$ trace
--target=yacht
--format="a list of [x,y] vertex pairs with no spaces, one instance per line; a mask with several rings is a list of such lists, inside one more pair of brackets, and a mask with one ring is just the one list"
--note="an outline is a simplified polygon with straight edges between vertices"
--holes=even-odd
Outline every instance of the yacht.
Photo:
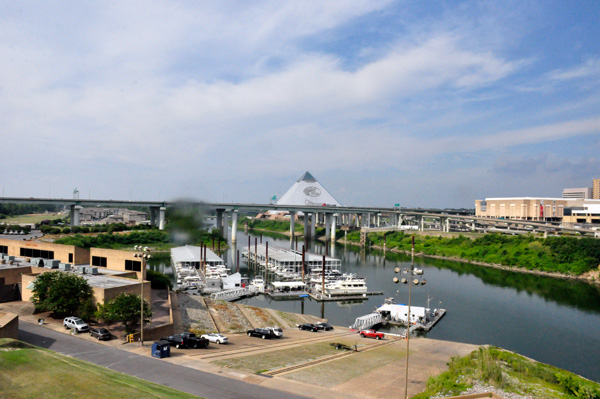
[[324,291],[322,288],[322,284],[315,284],[315,288],[320,291],[327,295],[360,295],[368,293],[367,286],[364,278],[362,278],[351,275],[351,276],[328,283],[326,281]]

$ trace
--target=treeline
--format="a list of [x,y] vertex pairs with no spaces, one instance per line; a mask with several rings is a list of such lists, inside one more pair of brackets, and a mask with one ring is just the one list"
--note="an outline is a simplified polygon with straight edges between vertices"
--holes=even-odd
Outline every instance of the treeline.
[[139,244],[148,244],[169,243],[169,235],[167,232],[158,230],[149,230],[147,231],[134,231],[127,234],[100,234],[95,236],[78,234],[73,236],[65,237],[55,241],[55,243],[68,245],[72,245],[83,248],[115,248]]
[[[258,228],[267,230],[272,231],[276,231],[285,232],[290,230],[290,225],[289,221],[272,220],[260,219],[253,219],[248,221],[248,228]],[[295,231],[303,231],[303,225],[296,222],[295,227]]]
[[0,219],[4,219],[10,216],[30,214],[38,213],[51,212],[58,212],[61,207],[57,205],[28,204],[8,204],[0,204]]
[[[260,219],[253,219],[248,221],[248,227],[251,229],[261,229],[274,232],[289,232],[289,221],[272,220]],[[317,227],[315,230],[315,236],[318,237],[325,235],[325,229]],[[295,232],[304,232],[304,227],[303,223],[295,223]],[[342,237],[344,233],[340,230],[336,232],[338,237]],[[240,224],[238,224],[238,229],[242,229],[244,227]]]
[[150,230],[156,227],[143,224],[130,226],[123,223],[118,223],[88,226],[77,226],[69,227],[71,226],[62,227],[55,221],[49,221],[49,223],[43,223],[48,221],[44,221],[41,223],[37,224],[40,231],[45,234],[63,234],[96,233],[106,233],[110,234],[114,232],[119,232],[133,230]]
[[[554,237],[542,238],[529,235],[511,236],[496,234],[487,234],[474,240],[464,236],[451,238],[415,235],[415,251],[428,255],[434,255],[452,258],[459,258],[472,261],[551,272],[580,275],[598,267],[600,263],[600,240],[593,238]],[[412,235],[401,232],[369,234],[368,239],[372,245],[383,246],[385,240],[388,249],[395,248],[410,252]],[[360,242],[360,232],[352,232],[347,235],[349,241]]]

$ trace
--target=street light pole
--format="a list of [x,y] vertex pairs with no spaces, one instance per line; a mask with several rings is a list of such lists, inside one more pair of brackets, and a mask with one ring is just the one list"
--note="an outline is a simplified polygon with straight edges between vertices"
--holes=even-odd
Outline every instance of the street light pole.
[[[409,285],[408,313],[408,318],[406,334],[406,359],[405,382],[405,399],[408,399],[408,381],[409,359],[409,352],[410,330],[411,308],[411,286],[412,281],[409,281],[408,285]],[[410,275],[412,280],[412,278],[414,267],[414,235],[412,236],[411,259],[411,268]]]
[[140,301],[141,305],[140,326],[140,345],[143,346],[143,342],[144,308],[144,284],[147,261],[152,256],[147,252],[151,252],[149,248],[136,245],[134,248],[137,251],[144,251],[141,253],[137,253],[133,256],[140,258],[142,263],[141,278],[141,294]]
[[407,329],[406,327],[406,358],[405,381],[405,399],[408,399],[408,381],[409,359],[410,326],[411,326],[411,284],[420,285],[426,284],[426,280],[417,278],[413,280],[413,276],[418,276],[422,275],[422,271],[415,270],[414,265],[414,251],[415,239],[413,234],[412,238],[411,257],[411,265],[410,270],[402,270],[398,267],[394,268],[396,273],[405,273],[409,276],[407,281],[403,276],[400,280],[397,276],[392,280],[396,283],[401,282],[409,285],[408,300]]

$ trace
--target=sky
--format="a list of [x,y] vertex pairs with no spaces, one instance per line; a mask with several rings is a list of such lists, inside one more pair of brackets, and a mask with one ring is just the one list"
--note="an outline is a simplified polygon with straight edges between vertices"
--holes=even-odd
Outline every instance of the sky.
[[347,206],[474,207],[475,199],[516,196],[560,197],[563,188],[589,187],[600,174],[600,1],[391,1],[383,0],[279,1],[70,1],[22,2],[0,0],[0,181],[3,196],[71,198],[76,187],[82,199],[171,200],[185,198],[216,202],[268,203],[273,195],[281,196],[307,170],[340,202]]

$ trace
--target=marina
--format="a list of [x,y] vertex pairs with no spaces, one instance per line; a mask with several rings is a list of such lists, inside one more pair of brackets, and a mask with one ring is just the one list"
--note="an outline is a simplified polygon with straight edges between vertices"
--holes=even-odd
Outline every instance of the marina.
[[[505,348],[546,363],[569,370],[594,380],[600,380],[600,370],[596,360],[600,355],[600,348],[588,344],[596,340],[595,334],[600,330],[600,290],[597,285],[536,275],[518,273],[448,260],[416,257],[415,266],[423,271],[429,283],[412,291],[412,304],[426,304],[428,297],[434,297],[430,307],[448,309],[441,322],[429,331],[415,331],[416,335],[434,339],[474,344],[488,344]],[[320,256],[326,252],[342,261],[344,272],[365,276],[371,287],[383,293],[385,298],[394,297],[396,303],[408,303],[408,289],[392,281],[395,267],[405,268],[410,266],[410,255],[379,251],[361,251],[356,247],[337,245],[326,249],[324,244],[311,242],[306,249]],[[310,297],[274,298],[263,294],[237,300],[241,304],[326,318],[331,325],[351,326],[359,316],[371,314],[384,301],[372,296],[341,300],[317,301]],[[166,273],[175,281],[175,274],[168,255],[162,257],[156,256],[149,261],[153,269]],[[247,235],[239,232],[237,249],[233,247],[222,255],[227,264],[234,264],[237,250],[242,251],[248,239]],[[263,237],[271,246],[290,247],[290,237],[262,232]],[[264,278],[264,273],[241,262],[239,271],[251,281],[257,276]],[[379,330],[388,334],[403,334],[405,327],[383,323]]]
[[[257,289],[272,297],[283,298],[300,298],[308,296],[317,301],[340,301],[354,299],[371,295],[379,295],[383,292],[369,292],[367,288],[366,279],[354,273],[342,273],[342,260],[330,256],[293,250],[261,244],[255,244],[253,253],[251,245],[242,250],[242,258],[246,261],[248,268],[254,270],[260,278]],[[268,282],[269,277],[275,281]],[[266,277],[266,283],[262,276]]]

